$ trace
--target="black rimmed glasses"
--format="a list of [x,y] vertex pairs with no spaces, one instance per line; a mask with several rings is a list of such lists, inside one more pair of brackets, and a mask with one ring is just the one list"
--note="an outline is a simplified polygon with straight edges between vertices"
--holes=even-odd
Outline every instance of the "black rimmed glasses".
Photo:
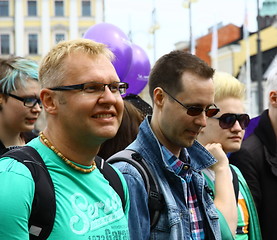
[[218,117],[211,117],[219,120],[219,126],[223,129],[228,129],[233,127],[236,121],[238,121],[242,129],[244,129],[248,126],[250,122],[250,118],[248,114],[240,114],[226,113]]
[[170,93],[163,89],[163,91],[184,108],[187,110],[187,114],[191,116],[196,116],[200,115],[204,110],[207,117],[212,117],[216,115],[220,110],[215,104],[211,105],[213,106],[206,109],[200,108],[202,107],[186,105],[182,103],[170,94]]
[[23,102],[24,106],[31,108],[33,108],[37,103],[41,108],[42,106],[42,104],[40,99],[39,98],[31,97],[20,97],[10,93],[7,93],[9,94],[5,94],[13,98]]
[[62,91],[79,90],[83,91],[87,93],[97,93],[104,92],[105,90],[106,85],[112,93],[120,93],[118,94],[123,95],[125,94],[127,89],[128,89],[128,83],[122,82],[115,82],[108,84],[101,83],[97,82],[87,82],[89,83],[77,84],[75,85],[61,86],[49,88],[51,90],[58,91]]

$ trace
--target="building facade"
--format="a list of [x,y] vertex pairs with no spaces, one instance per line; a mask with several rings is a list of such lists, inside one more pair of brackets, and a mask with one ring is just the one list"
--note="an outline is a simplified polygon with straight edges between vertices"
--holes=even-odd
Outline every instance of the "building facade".
[[11,55],[26,57],[39,61],[55,44],[62,40],[81,38],[88,28],[96,24],[97,0],[0,0],[0,55],[3,57]]
[[[246,85],[247,94],[247,99],[246,103],[247,107],[247,111],[251,117],[254,117],[261,113],[261,109],[265,109],[268,107],[267,98],[265,94],[265,81],[267,78],[268,73],[272,67],[276,66],[277,60],[277,0],[265,0],[261,9],[260,14],[257,18],[260,26],[258,31],[250,33],[245,26],[238,27],[232,24],[229,24],[225,26],[218,24],[216,28],[217,34],[217,49],[216,54],[213,54],[212,48],[213,44],[213,28],[211,27],[208,34],[200,37],[196,41],[196,49],[195,54],[217,70],[227,72],[233,75]],[[184,44],[180,44],[175,46],[185,51],[189,51],[189,43]]]

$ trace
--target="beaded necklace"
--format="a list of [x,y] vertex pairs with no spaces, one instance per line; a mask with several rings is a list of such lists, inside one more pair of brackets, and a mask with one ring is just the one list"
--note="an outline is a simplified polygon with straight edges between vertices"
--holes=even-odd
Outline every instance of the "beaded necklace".
[[92,164],[90,168],[82,168],[76,165],[68,159],[60,152],[56,149],[53,145],[46,137],[43,133],[44,132],[40,132],[39,135],[44,143],[45,143],[47,147],[48,147],[54,152],[68,165],[74,169],[83,173],[89,173],[93,171],[96,167],[96,164],[94,160],[93,160]]

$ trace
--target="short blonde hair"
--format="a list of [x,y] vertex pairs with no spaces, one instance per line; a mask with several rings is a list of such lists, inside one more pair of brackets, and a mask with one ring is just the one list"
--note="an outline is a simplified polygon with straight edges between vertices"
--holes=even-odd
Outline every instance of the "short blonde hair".
[[87,39],[75,39],[77,40],[62,41],[52,48],[48,54],[44,57],[40,65],[39,74],[39,79],[41,83],[42,87],[53,87],[61,84],[66,76],[68,66],[65,66],[64,62],[66,58],[72,54],[77,53],[83,53],[89,56],[96,56],[101,54],[105,56],[112,62],[114,58],[114,54],[110,51],[106,45]]
[[215,102],[216,102],[229,97],[240,99],[243,101],[246,99],[246,92],[245,85],[242,83],[237,79],[230,74],[226,72],[221,72],[215,71],[214,77],[213,77],[215,88]]

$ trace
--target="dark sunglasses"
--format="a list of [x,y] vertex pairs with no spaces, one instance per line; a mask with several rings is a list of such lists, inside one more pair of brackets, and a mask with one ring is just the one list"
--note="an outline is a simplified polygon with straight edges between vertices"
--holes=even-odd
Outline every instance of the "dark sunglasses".
[[200,115],[204,110],[207,117],[212,117],[216,115],[220,110],[215,104],[211,105],[214,107],[210,107],[206,109],[204,109],[200,107],[196,106],[192,106],[186,105],[182,103],[165,90],[163,88],[163,91],[184,108],[187,110],[187,114],[191,116],[196,116]]
[[223,129],[228,129],[233,127],[236,121],[238,121],[242,129],[244,129],[248,126],[250,122],[250,118],[248,114],[240,114],[226,113],[224,114],[217,118],[218,117],[211,117],[219,120],[219,126]]
[[25,98],[14,95],[10,93],[7,94],[7,95],[13,98],[23,102],[24,106],[31,108],[33,108],[37,103],[41,108],[42,106],[42,104],[40,99],[39,98],[31,97],[27,97]]
[[89,93],[99,93],[105,91],[105,87],[107,86],[112,93],[120,93],[118,94],[123,95],[125,94],[127,89],[128,89],[128,83],[122,82],[115,82],[108,84],[101,83],[95,82],[87,82],[89,83],[78,84],[74,85],[62,86],[57,87],[49,88],[50,90],[59,91],[79,90]]

